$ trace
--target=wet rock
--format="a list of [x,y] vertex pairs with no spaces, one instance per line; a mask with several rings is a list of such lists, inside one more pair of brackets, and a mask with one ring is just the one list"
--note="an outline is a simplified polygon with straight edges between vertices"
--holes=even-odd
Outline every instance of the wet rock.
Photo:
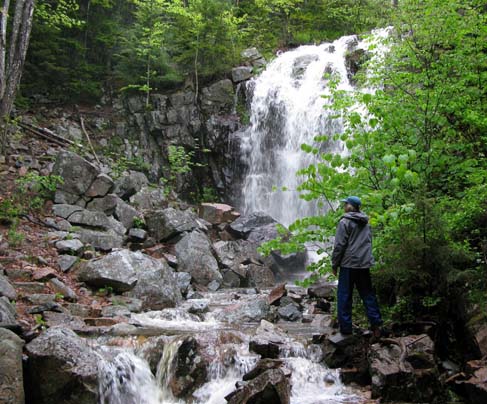
[[91,198],[98,197],[103,197],[109,193],[112,188],[114,184],[113,180],[107,175],[102,173],[98,175],[85,193],[85,195]]
[[7,328],[11,330],[18,331],[20,328],[18,323],[16,319],[16,310],[9,301],[7,297],[3,296],[5,297],[0,297],[0,328]]
[[64,254],[69,253],[67,254],[72,254],[76,255],[80,253],[84,246],[82,242],[78,239],[72,239],[70,240],[61,240],[57,242],[56,242],[55,246],[59,253]]
[[97,379],[99,358],[92,350],[86,341],[79,337],[72,330],[57,327],[49,329],[28,344],[26,350],[29,357],[27,368],[30,382],[28,388],[31,396],[38,403],[46,404],[55,403],[69,403],[90,404],[97,401]]
[[270,307],[266,299],[261,298],[257,298],[249,302],[243,302],[226,308],[217,315],[220,320],[225,322],[232,323],[258,322],[269,317],[270,313]]
[[224,79],[202,89],[201,96],[201,107],[203,112],[209,115],[223,113],[229,113],[232,111],[234,100],[234,90],[232,81],[228,79]]
[[223,278],[218,269],[218,264],[212,253],[211,245],[207,236],[203,233],[199,231],[194,231],[184,236],[175,246],[178,263],[178,270],[190,273],[194,282],[201,285],[206,286],[211,282],[216,281],[221,285]]
[[22,362],[22,350],[24,343],[18,336],[9,330],[0,328],[0,402],[8,404],[24,404],[24,388]]
[[70,255],[60,255],[57,262],[60,269],[64,272],[68,272],[74,265],[78,260],[78,257]]
[[297,58],[295,60],[293,65],[292,76],[295,79],[301,79],[304,74],[304,73],[309,65],[313,62],[318,60],[319,59],[318,55],[314,55],[308,54],[309,55],[304,55]]
[[118,195],[121,199],[127,200],[141,190],[144,186],[148,185],[149,182],[147,178],[143,173],[139,172],[132,171],[127,175],[122,177],[115,181],[113,192]]
[[438,372],[435,361],[433,341],[426,335],[413,336],[384,340],[372,345],[369,352],[370,371],[372,378],[372,397],[381,397],[385,400],[423,402],[431,402],[441,397],[442,388],[438,378]]
[[9,281],[7,277],[0,273],[0,297],[4,296],[8,298],[10,300],[16,300],[17,298],[17,294],[14,288]]
[[150,236],[154,237],[158,241],[163,241],[178,235],[183,232],[191,231],[199,227],[195,215],[187,211],[180,211],[173,208],[168,208],[166,209],[153,211],[146,213],[145,218],[148,231]]
[[252,76],[252,68],[247,66],[238,66],[240,67],[233,68],[232,71],[232,80],[234,83],[238,83],[250,79]]
[[87,229],[82,229],[77,231],[79,238],[84,244],[89,245],[98,250],[107,251],[117,248],[122,248],[124,241],[124,237],[113,230],[103,231]]
[[188,312],[192,314],[201,315],[208,312],[209,310],[209,300],[207,299],[191,299],[189,302],[190,304],[188,308]]
[[142,300],[142,310],[160,310],[165,308],[177,306],[182,301],[182,296],[178,285],[177,278],[171,267],[163,260],[158,260],[148,256],[139,252],[131,253],[132,259],[131,261],[136,273],[138,280],[134,288],[127,294],[131,297]]
[[485,360],[475,360],[467,362],[466,369],[468,375],[465,380],[457,381],[453,387],[460,394],[465,397],[468,397],[469,403],[476,404],[484,404],[487,400],[487,362]]
[[322,298],[334,300],[336,294],[336,290],[337,286],[335,283],[331,283],[323,280],[320,280],[308,288],[308,296],[315,298]]
[[276,284],[276,280],[274,275],[272,271],[266,266],[253,264],[249,264],[246,271],[247,285],[251,287],[264,288],[272,287]]
[[76,272],[77,280],[84,282],[91,286],[98,288],[103,287],[111,287],[116,292],[123,292],[131,290],[137,282],[138,278],[133,263],[134,257],[133,253],[128,250],[119,250],[111,253],[101,258],[88,261],[81,264]]
[[[254,244],[245,240],[227,241],[220,241],[213,243],[213,249],[219,262],[222,266],[233,270],[239,273],[239,268],[241,264],[260,263],[260,256],[257,250],[257,245]],[[245,269],[241,274],[245,279],[246,271]]]
[[363,49],[356,49],[349,51],[345,54],[345,63],[349,79],[353,82],[353,78],[360,69],[367,61],[370,57],[370,54]]
[[193,337],[185,337],[178,347],[174,360],[173,366],[174,372],[169,381],[169,386],[172,392],[175,397],[184,397],[189,396],[199,387],[204,384],[207,378],[207,368],[208,362],[202,358],[197,340]]
[[290,404],[290,397],[291,393],[289,380],[281,369],[271,369],[262,373],[253,379],[242,383],[236,390],[225,397],[228,403],[229,404],[265,403],[286,404]]
[[190,286],[191,280],[191,274],[190,274],[186,272],[176,272],[175,275],[177,279],[178,287],[179,287],[182,294],[185,295],[187,292]]
[[76,301],[77,299],[76,293],[68,286],[58,279],[56,278],[52,278],[54,279],[49,280],[48,285],[52,288],[54,292],[63,295],[64,299],[71,301]]
[[74,153],[67,151],[63,151],[58,154],[52,173],[53,175],[57,175],[63,178],[63,183],[58,185],[55,198],[56,202],[74,204],[79,198],[79,196],[84,194],[89,188],[99,173],[98,169],[95,166]]
[[140,215],[135,208],[126,203],[122,200],[118,200],[115,210],[114,214],[116,219],[120,221],[126,229],[132,228],[134,224],[134,219]]
[[263,212],[256,212],[251,214],[242,216],[236,220],[228,226],[228,231],[233,235],[238,238],[242,238],[247,239],[250,233],[261,227],[271,224],[276,224],[277,222],[271,217]]
[[279,307],[278,312],[279,316],[284,320],[289,321],[298,321],[302,319],[302,314],[301,312],[295,304],[289,304],[283,307]]
[[164,208],[167,204],[167,199],[164,193],[164,189],[161,187],[155,188],[151,188],[144,186],[137,193],[130,197],[130,203],[135,207],[140,210],[149,210],[160,209]]
[[260,325],[256,331],[256,335],[251,338],[249,342],[249,347],[250,351],[257,353],[263,358],[270,358],[275,359],[279,357],[281,347],[285,345],[287,341],[287,336],[281,329],[265,320],[262,320]]
[[86,209],[94,211],[104,212],[107,216],[112,215],[115,211],[116,206],[120,199],[117,195],[113,194],[109,194],[101,198],[96,198],[91,201],[86,205]]

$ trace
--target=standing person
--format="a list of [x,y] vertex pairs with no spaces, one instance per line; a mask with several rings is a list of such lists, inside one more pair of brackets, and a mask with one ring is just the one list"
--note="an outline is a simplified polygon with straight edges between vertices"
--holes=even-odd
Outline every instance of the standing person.
[[341,218],[337,228],[332,256],[332,268],[335,276],[339,273],[337,298],[338,318],[341,334],[352,334],[352,300],[354,287],[356,286],[366,309],[367,314],[374,336],[380,338],[382,320],[377,300],[372,285],[370,274],[370,267],[375,263],[372,254],[372,235],[367,215],[360,211],[361,201],[357,196],[350,196],[343,200],[345,213]]

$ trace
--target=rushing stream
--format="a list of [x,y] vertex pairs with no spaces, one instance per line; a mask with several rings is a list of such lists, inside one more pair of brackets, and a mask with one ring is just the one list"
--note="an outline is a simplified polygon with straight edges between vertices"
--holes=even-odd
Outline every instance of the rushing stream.
[[[249,351],[248,341],[258,325],[250,323],[230,325],[214,319],[228,305],[236,304],[235,295],[240,290],[229,290],[204,294],[205,300],[209,301],[210,310],[201,320],[196,317],[192,320],[188,319],[184,305],[191,305],[191,300],[186,301],[181,309],[169,309],[132,316],[132,323],[146,328],[147,334],[153,336],[146,338],[136,338],[125,342],[123,347],[119,347],[119,338],[100,338],[97,343],[104,359],[100,367],[99,384],[100,403],[113,404],[183,404],[187,402],[203,404],[226,404],[225,396],[235,390],[235,384],[258,363],[259,356]],[[320,352],[305,346],[305,339],[320,330],[309,324],[299,324],[299,331],[295,328],[297,324],[289,323],[287,349],[282,350],[279,356],[291,372],[291,404],[320,404],[363,403],[365,399],[341,383],[338,370],[328,369],[320,363]],[[232,342],[214,346],[209,345],[214,355],[214,359],[209,366],[207,382],[194,392],[190,401],[177,400],[172,393],[168,382],[175,371],[175,356],[184,338],[189,332],[205,340],[205,333],[218,336],[234,333],[243,339],[239,342]],[[156,376],[152,373],[145,354],[158,344],[160,338],[164,338],[162,354],[158,362]],[[244,290],[237,301],[250,301],[256,298],[256,294],[247,294]],[[286,323],[278,325],[286,330]]]

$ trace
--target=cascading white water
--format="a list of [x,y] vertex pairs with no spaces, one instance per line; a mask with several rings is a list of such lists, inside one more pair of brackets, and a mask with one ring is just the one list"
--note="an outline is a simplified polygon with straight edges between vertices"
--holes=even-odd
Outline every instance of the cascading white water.
[[[283,224],[288,225],[300,217],[318,214],[318,204],[300,199],[297,189],[302,179],[296,176],[297,171],[308,166],[315,161],[316,157],[301,150],[301,144],[313,144],[316,136],[328,135],[331,140],[324,146],[329,151],[337,153],[345,153],[343,144],[332,140],[333,135],[342,131],[341,121],[332,118],[332,112],[324,107],[332,102],[322,96],[331,94],[324,74],[329,72],[340,79],[338,89],[351,91],[352,87],[346,65],[346,54],[352,49],[366,49],[373,39],[361,41],[355,36],[345,36],[333,42],[314,46],[302,46],[294,50],[283,53],[270,63],[262,74],[249,83],[252,91],[251,110],[251,123],[242,144],[242,154],[248,169],[243,185],[242,198],[242,208],[245,213],[262,211],[270,215]],[[374,32],[374,38],[384,37],[387,33],[387,29]],[[273,190],[284,187],[288,190]]]

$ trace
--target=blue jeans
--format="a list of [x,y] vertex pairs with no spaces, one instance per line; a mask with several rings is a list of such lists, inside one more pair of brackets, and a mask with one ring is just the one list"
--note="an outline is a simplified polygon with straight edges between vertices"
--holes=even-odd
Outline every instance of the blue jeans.
[[368,319],[372,327],[382,325],[382,320],[376,296],[372,287],[370,272],[370,268],[345,268],[341,267],[339,273],[338,289],[337,296],[338,318],[340,330],[345,333],[352,333],[352,307],[353,289],[356,286],[365,307]]

